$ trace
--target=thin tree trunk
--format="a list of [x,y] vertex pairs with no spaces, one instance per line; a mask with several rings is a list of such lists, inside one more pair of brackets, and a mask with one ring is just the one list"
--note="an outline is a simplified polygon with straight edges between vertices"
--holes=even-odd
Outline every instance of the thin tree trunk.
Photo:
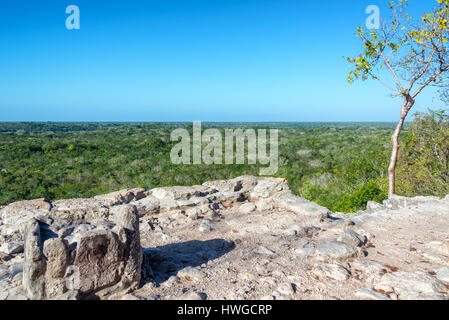
[[399,122],[396,128],[394,133],[391,138],[392,140],[392,150],[389,168],[388,167],[389,190],[389,199],[395,195],[396,187],[396,180],[395,182],[397,159],[400,145],[399,144],[399,136],[403,128],[404,123],[409,111],[415,102],[409,100],[409,96],[404,103],[401,112],[401,117]]

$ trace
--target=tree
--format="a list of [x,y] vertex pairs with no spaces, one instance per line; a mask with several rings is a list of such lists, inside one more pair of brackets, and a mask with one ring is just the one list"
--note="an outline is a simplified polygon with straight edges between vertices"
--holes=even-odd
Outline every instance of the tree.
[[[357,37],[363,41],[364,51],[356,58],[348,58],[346,59],[356,67],[348,74],[348,80],[350,84],[359,79],[363,80],[373,79],[377,80],[389,90],[393,96],[402,98],[400,119],[392,136],[392,149],[390,163],[388,170],[389,188],[389,198],[395,194],[395,176],[399,147],[399,136],[403,128],[405,120],[410,110],[414,106],[416,98],[426,87],[436,87],[442,99],[448,97],[449,80],[448,76],[449,66],[448,48],[449,34],[448,22],[449,16],[449,0],[437,0],[432,12],[424,15],[419,19],[415,19],[407,12],[408,0],[398,0],[389,4],[392,14],[388,21],[382,21],[380,28],[375,30],[365,30],[362,26],[357,29]],[[393,86],[390,82],[394,82]]]
[[433,111],[431,110],[427,113],[418,113],[409,128],[400,152],[398,173],[397,177],[401,193],[408,196],[417,195],[433,195],[443,197],[449,193],[449,115],[445,110]]

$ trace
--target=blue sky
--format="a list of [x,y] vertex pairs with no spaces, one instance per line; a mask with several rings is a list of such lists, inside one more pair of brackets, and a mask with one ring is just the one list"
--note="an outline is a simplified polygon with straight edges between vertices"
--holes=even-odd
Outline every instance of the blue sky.
[[[361,43],[354,37],[355,27],[365,24],[365,8],[371,4],[379,5],[385,14],[387,0],[302,1],[298,0],[208,0],[86,1],[2,0],[0,4],[0,121],[298,121],[397,121],[401,101],[390,98],[384,88],[374,81],[349,85],[345,80],[350,67],[342,56],[358,54]],[[69,31],[65,27],[65,8],[72,3],[80,7],[81,29]],[[415,111],[441,107],[430,92],[417,100]],[[412,13],[421,13],[430,8],[432,1],[410,0]]]

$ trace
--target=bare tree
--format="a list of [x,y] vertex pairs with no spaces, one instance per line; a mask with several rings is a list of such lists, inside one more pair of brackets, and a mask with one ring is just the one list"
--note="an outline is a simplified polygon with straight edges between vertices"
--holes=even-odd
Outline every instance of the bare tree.
[[389,90],[393,96],[403,98],[400,119],[392,136],[392,150],[390,164],[388,169],[389,187],[389,198],[395,194],[395,174],[399,148],[399,137],[410,109],[414,106],[416,98],[426,87],[437,87],[442,98],[448,97],[449,80],[448,76],[449,66],[448,46],[449,34],[448,22],[449,16],[449,0],[437,0],[431,12],[415,19],[407,13],[408,0],[390,1],[391,16],[388,21],[382,21],[380,29],[367,30],[362,27],[357,28],[357,37],[363,41],[364,51],[356,58],[346,58],[349,62],[355,65],[355,69],[348,74],[348,80],[351,84],[357,79],[365,80],[370,79],[376,79]]

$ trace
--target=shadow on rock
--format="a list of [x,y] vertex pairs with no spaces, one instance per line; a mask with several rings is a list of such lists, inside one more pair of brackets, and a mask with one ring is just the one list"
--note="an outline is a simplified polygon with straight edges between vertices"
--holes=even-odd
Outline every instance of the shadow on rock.
[[[192,241],[170,244],[154,248],[143,248],[144,258],[143,265],[144,277],[143,281],[148,281],[153,278],[154,283],[158,285],[168,280],[171,276],[175,275],[181,270],[188,267],[197,267],[203,264],[216,259],[232,251],[235,247],[234,242],[222,239],[216,239],[205,241]],[[145,266],[151,266],[152,271],[145,272]]]

